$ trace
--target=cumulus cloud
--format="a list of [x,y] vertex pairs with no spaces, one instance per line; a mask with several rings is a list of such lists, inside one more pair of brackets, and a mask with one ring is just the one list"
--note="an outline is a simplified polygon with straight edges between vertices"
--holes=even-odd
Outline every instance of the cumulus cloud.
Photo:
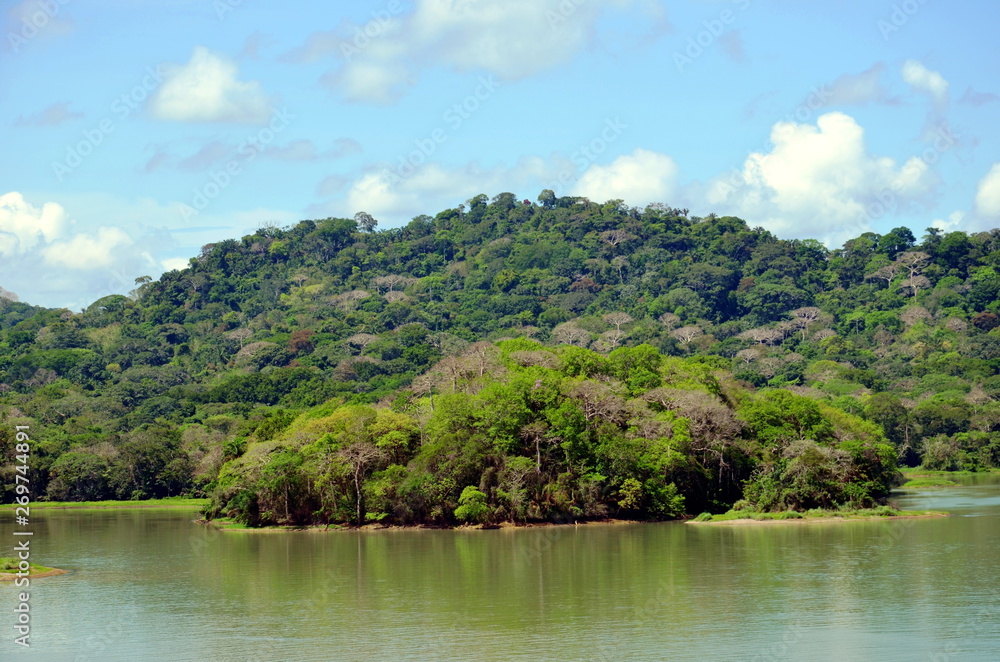
[[961,227],[966,215],[965,212],[959,210],[953,212],[949,215],[947,220],[941,219],[934,219],[931,224],[931,227],[935,227],[943,232],[949,232],[957,230]]
[[981,216],[990,219],[1000,219],[1000,163],[994,163],[988,173],[979,182],[975,201],[977,213]]
[[44,203],[40,209],[27,202],[21,194],[15,191],[0,196],[0,256],[11,256],[29,251],[44,242],[51,242],[61,235],[70,220],[62,206],[53,202]]
[[676,163],[667,155],[640,148],[636,148],[631,154],[620,156],[607,166],[593,165],[585,171],[573,189],[574,195],[585,196],[595,201],[602,202],[613,199],[621,199],[630,205],[644,206],[654,202],[663,202],[673,197],[678,169]]
[[14,123],[14,127],[26,127],[30,126],[39,127],[54,126],[70,120],[85,117],[82,113],[74,112],[69,109],[69,102],[55,103],[36,113],[28,117],[20,116]]
[[938,105],[947,103],[948,83],[940,73],[929,70],[919,60],[906,60],[902,67],[902,73],[904,81],[917,91],[930,95]]
[[182,257],[175,257],[161,260],[160,264],[164,272],[175,270],[180,271],[190,266],[190,258]]
[[82,270],[111,267],[118,262],[118,253],[123,249],[133,244],[133,240],[120,228],[104,226],[97,229],[95,233],[78,234],[66,240],[58,241],[48,246],[42,251],[47,263],[51,266]]
[[307,40],[304,46],[286,55],[286,59],[309,62],[333,54],[342,64],[324,76],[323,82],[352,101],[386,104],[392,102],[414,83],[421,68],[443,66],[459,71],[488,71],[506,80],[519,79],[566,62],[593,41],[599,17],[604,9],[639,8],[656,35],[667,22],[662,8],[653,0],[592,0],[582,3],[563,0],[507,0],[501,3],[488,0],[416,0],[413,10],[407,14],[374,18],[365,25],[343,24],[333,31],[316,33]]
[[[361,209],[390,224],[404,222],[429,210],[452,207],[480,193],[514,192],[527,186],[536,187],[538,181],[546,181],[553,176],[553,167],[537,157],[525,157],[512,166],[499,165],[491,168],[485,168],[473,163],[451,169],[438,164],[429,164],[418,169],[408,177],[402,178],[389,169],[367,172],[348,185],[343,201],[314,207],[307,212],[318,215],[340,214],[350,216]],[[335,176],[322,181],[320,188],[328,192],[343,187],[343,181]]]
[[170,121],[195,122],[223,122],[261,124],[267,121],[271,114],[272,104],[258,81],[238,81],[238,67],[234,62],[201,46],[195,46],[190,62],[184,65],[167,65],[165,79],[149,101],[149,110],[155,118]]
[[832,239],[865,230],[872,218],[906,208],[931,194],[938,180],[925,161],[915,156],[900,166],[891,158],[874,156],[867,152],[863,130],[852,117],[838,111],[819,116],[816,125],[782,122],[775,124],[771,133],[773,147],[769,153],[753,153],[746,160],[741,171],[715,179],[707,187],[705,198],[713,208],[760,220],[762,225],[784,237],[821,237]]
[[[124,199],[105,193],[61,194],[58,204],[30,205],[17,191],[0,196],[0,284],[18,293],[24,301],[37,305],[81,309],[101,297],[114,293],[124,294],[133,289],[135,277],[146,275],[156,278],[166,270],[186,266],[188,258],[197,255],[201,246],[224,238],[243,236],[267,220],[281,225],[302,219],[301,211],[255,208],[214,214],[206,210],[198,216],[199,226],[186,225],[175,205],[162,205],[150,198]],[[116,225],[110,225],[106,219],[116,219]],[[72,210],[72,220],[65,210]]]

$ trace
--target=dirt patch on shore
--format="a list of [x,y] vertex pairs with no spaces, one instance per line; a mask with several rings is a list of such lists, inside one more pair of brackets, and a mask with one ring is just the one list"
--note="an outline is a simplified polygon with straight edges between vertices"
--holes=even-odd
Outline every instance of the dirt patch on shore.
[[[67,574],[71,571],[61,569],[51,568],[41,572],[30,572],[27,579],[33,579]],[[0,573],[0,581],[12,581],[18,578],[17,573]]]

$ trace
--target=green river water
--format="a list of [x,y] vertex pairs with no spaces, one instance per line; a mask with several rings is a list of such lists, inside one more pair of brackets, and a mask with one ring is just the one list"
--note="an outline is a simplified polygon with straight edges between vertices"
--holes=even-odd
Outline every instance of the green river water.
[[[482,660],[832,660],[912,661],[1000,660],[1000,475],[966,479],[962,487],[902,494],[897,501],[905,508],[950,510],[955,516],[939,519],[748,526],[696,526],[677,523],[570,526],[490,531],[404,530],[369,532],[219,532],[193,523],[195,512],[159,510],[33,510],[32,561],[71,570],[67,575],[33,580],[30,590],[31,648],[14,645],[15,587],[1,584],[0,660],[113,661]],[[0,536],[8,549],[14,541],[11,512],[0,523]]]

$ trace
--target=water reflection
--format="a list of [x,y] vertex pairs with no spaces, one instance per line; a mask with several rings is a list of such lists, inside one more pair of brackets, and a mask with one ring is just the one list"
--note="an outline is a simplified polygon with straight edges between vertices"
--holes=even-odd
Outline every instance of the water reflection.
[[[3,641],[0,659],[179,660],[607,660],[897,660],[934,659],[993,660],[1000,647],[1000,581],[993,570],[998,560],[1000,493],[999,481],[975,479],[964,487],[899,495],[903,507],[952,509],[957,515],[947,519],[735,527],[696,527],[677,523],[538,528],[529,530],[266,533],[217,532],[192,523],[193,514],[164,511],[38,511],[36,540],[38,558],[76,573],[37,581],[32,585],[32,650],[20,651]],[[6,522],[0,533],[10,539]]]

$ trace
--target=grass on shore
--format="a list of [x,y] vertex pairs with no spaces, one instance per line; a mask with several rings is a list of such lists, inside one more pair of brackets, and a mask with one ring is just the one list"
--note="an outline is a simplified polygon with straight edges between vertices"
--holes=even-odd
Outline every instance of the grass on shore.
[[947,478],[925,477],[911,479],[903,484],[899,489],[911,489],[932,488],[956,486],[960,484]]
[[951,471],[927,470],[920,467],[904,468],[900,470],[903,475],[908,478],[925,477],[942,477],[965,476],[977,476],[986,475],[994,473],[1000,473],[1000,469],[986,469],[979,471]]
[[271,525],[256,527],[249,526],[242,523],[227,519],[214,519],[210,520],[198,520],[200,523],[211,526],[219,530],[226,531],[246,531],[255,532],[278,531],[331,530],[349,528],[335,523],[328,526],[322,524],[300,525]]
[[758,521],[845,519],[870,519],[884,517],[908,517],[945,515],[939,511],[905,511],[886,506],[882,506],[874,509],[858,509],[836,510],[814,509],[802,512],[794,511],[774,512],[730,511],[720,514],[703,513],[692,520],[694,522],[720,522],[747,519]]
[[[0,557],[0,574],[18,573],[20,560],[13,557]],[[38,565],[33,563],[29,563],[29,576],[46,572],[51,572],[54,568]]]
[[[35,501],[30,503],[30,509],[120,509],[143,508],[172,508],[199,509],[209,504],[209,499],[202,498],[168,497],[170,498],[129,501],[92,501],[70,502]],[[14,509],[18,504],[1,504],[0,509]]]

